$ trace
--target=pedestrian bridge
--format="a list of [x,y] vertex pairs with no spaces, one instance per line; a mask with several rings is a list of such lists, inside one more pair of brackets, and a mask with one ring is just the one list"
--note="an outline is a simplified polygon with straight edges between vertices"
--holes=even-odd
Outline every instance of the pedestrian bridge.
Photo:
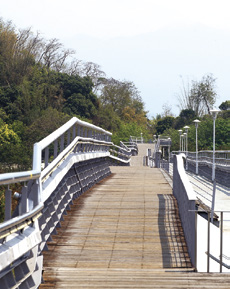
[[[2,174],[0,178],[0,184],[6,186],[5,195],[5,220],[0,225],[0,288],[87,288],[212,288],[230,288],[230,277],[227,273],[218,274],[197,273],[198,256],[197,247],[197,220],[200,216],[197,212],[197,203],[185,174],[182,156],[175,156],[173,178],[173,193],[168,178],[161,168],[151,168],[143,165],[143,159],[147,154],[147,149],[155,150],[153,144],[122,143],[116,147],[111,141],[111,134],[100,128],[74,118],[58,130],[34,146],[33,167],[31,171],[18,173]],[[15,182],[21,184],[20,193],[13,190]],[[224,266],[219,256],[215,262]],[[208,250],[207,261],[211,258]]]

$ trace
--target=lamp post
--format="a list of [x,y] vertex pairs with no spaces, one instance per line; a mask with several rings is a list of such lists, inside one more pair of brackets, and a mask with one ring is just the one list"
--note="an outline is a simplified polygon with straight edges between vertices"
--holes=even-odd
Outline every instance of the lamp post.
[[182,130],[180,129],[181,130],[177,130],[179,131],[180,141],[180,150],[179,150],[181,153],[181,145],[182,139],[181,141]]
[[187,133],[183,133],[183,139],[184,143],[183,144],[184,146],[183,151],[186,152],[186,145]]
[[186,137],[186,155],[187,157],[188,149],[188,130],[190,127],[189,126],[185,126],[184,129],[185,129]]
[[213,118],[213,158],[212,173],[213,189],[212,202],[211,219],[212,224],[213,222],[213,218],[215,202],[215,195],[216,187],[215,170],[215,121],[217,117],[218,113],[221,110],[210,110],[211,113]]
[[188,163],[187,159],[188,155],[188,129],[191,127],[187,126],[184,126],[184,127],[186,134],[186,171],[188,168]]
[[217,117],[217,115],[220,110],[210,110],[211,113],[213,118],[213,159],[212,174],[212,181],[216,180],[215,179],[215,121]]
[[181,138],[181,152],[183,152],[184,144],[184,135],[182,133]]
[[169,136],[168,141],[169,143],[168,148],[168,162],[170,162],[170,147],[171,143],[171,139]]
[[196,119],[197,120],[192,121],[195,123],[196,133],[196,174],[198,174],[198,144],[197,133],[198,125],[200,122],[200,121]]

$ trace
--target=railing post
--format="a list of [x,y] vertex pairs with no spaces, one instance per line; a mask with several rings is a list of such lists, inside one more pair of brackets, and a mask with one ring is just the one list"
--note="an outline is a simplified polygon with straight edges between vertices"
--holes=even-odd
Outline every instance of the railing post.
[[195,259],[194,261],[195,265],[194,263],[195,267],[195,272],[197,272],[197,217],[198,211],[195,211]]
[[58,154],[58,140],[56,139],[54,143],[54,158],[56,158]]
[[27,206],[28,200],[28,189],[26,185],[24,185],[21,192],[21,210],[20,215],[22,215],[26,213],[27,212],[28,204]]
[[61,153],[64,149],[64,134],[62,134],[61,137],[60,149]]
[[12,190],[9,189],[9,186],[8,188],[5,192],[5,221],[9,220],[10,218],[11,220],[11,216],[12,200]]
[[222,267],[223,251],[223,210],[221,213],[221,223],[220,238],[220,273],[222,273]]
[[76,136],[76,125],[73,126],[72,136],[72,140],[74,140]]
[[77,135],[80,136],[81,136],[80,124],[79,126],[78,124],[77,129]]
[[71,144],[70,143],[70,128],[67,133],[67,145]]
[[208,212],[208,223],[207,238],[207,273],[209,273],[210,269],[210,212]]
[[212,202],[211,217],[211,221],[213,224],[213,220],[214,210],[215,202],[216,188],[216,180],[214,179],[213,183],[213,187]]
[[48,165],[49,159],[49,147],[46,147],[45,150],[45,167],[49,166]]

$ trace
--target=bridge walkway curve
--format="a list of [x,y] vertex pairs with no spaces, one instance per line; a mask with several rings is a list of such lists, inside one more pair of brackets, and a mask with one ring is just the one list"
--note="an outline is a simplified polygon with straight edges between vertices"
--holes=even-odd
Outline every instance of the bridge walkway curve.
[[39,287],[43,289],[76,288],[210,288],[215,284],[216,288],[228,288],[218,274],[214,274],[210,277],[201,273],[194,273],[189,258],[180,221],[176,202],[171,192],[171,188],[163,176],[160,170],[136,165],[128,167],[111,167],[112,175],[92,188],[75,201],[72,207],[59,229],[57,235],[53,236],[53,241],[48,244],[50,250],[44,253],[44,276],[45,283]]

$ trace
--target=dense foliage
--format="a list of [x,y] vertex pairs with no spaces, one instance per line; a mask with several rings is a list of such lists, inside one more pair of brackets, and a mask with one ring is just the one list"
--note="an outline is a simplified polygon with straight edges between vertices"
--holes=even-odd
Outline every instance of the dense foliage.
[[[196,148],[195,145],[196,134],[194,122],[192,121],[198,118],[194,115],[190,115],[192,116],[184,120],[183,114],[183,110],[179,117],[175,118],[171,127],[169,128],[165,128],[163,135],[171,137],[172,141],[172,150],[177,151],[179,150],[180,139],[178,130],[181,129],[185,132],[184,126],[187,125],[189,126],[188,135],[188,151],[195,151]],[[219,113],[215,122],[215,133],[216,135],[215,140],[216,146],[216,150],[230,150],[230,111],[223,111]],[[198,124],[198,150],[213,150],[213,119],[211,115],[206,115],[198,120],[202,121]]]
[[94,123],[113,133],[113,141],[118,143],[120,139],[128,140],[130,134],[137,135],[142,131],[146,131],[147,118],[143,102],[138,91],[133,83],[129,81],[120,81],[113,79],[107,79],[105,74],[98,65],[91,62],[86,63],[72,58],[74,52],[68,49],[64,49],[62,44],[56,39],[46,40],[42,39],[39,34],[34,35],[30,29],[18,30],[9,22],[6,23],[0,19],[0,157],[1,171],[20,170],[29,169],[31,165],[33,144],[46,136],[59,127],[69,119],[74,116]]

